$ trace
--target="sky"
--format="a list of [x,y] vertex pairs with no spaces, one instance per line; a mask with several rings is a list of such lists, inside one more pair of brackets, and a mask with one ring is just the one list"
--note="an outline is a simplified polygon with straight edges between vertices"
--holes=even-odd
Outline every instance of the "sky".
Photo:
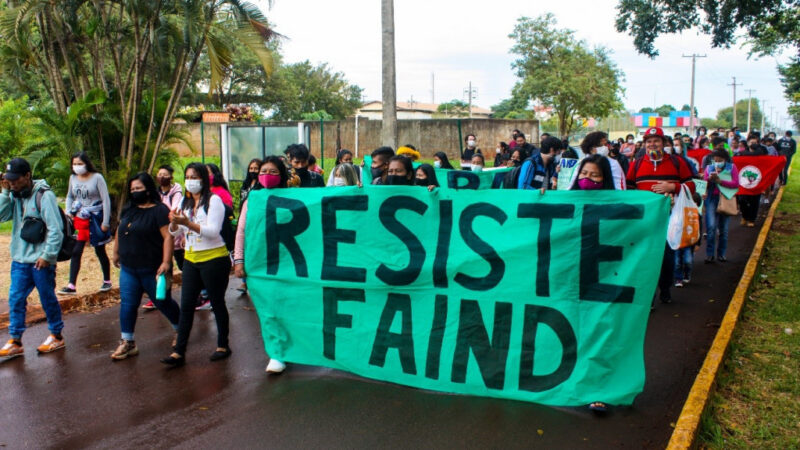
[[[566,0],[559,2],[507,0],[477,1],[399,0],[394,2],[398,101],[441,102],[457,99],[465,100],[469,82],[477,92],[476,106],[489,108],[508,96],[517,80],[511,67],[514,57],[509,51],[514,42],[508,38],[519,16],[536,17],[547,12],[555,14],[559,28],[571,29],[591,46],[603,45],[612,51],[612,58],[623,72],[624,104],[628,110],[671,104],[679,108],[690,101],[691,59],[681,57],[694,53],[708,56],[697,59],[695,101],[700,117],[714,117],[717,111],[733,103],[732,76],[737,78],[736,100],[749,96],[745,89],[754,89],[753,97],[766,101],[766,111],[773,107],[780,126],[788,113],[776,66],[788,60],[787,55],[748,59],[747,48],[712,49],[709,37],[693,31],[660,37],[655,44],[661,55],[653,60],[636,53],[630,35],[616,32],[614,24],[617,0]],[[328,63],[332,69],[343,73],[348,80],[364,89],[364,100],[379,100],[381,96],[381,33],[379,0],[352,0],[335,2],[314,0],[274,0],[270,10],[262,0],[260,4],[277,31],[288,38],[282,43],[282,52],[287,63],[309,60],[313,63]]]

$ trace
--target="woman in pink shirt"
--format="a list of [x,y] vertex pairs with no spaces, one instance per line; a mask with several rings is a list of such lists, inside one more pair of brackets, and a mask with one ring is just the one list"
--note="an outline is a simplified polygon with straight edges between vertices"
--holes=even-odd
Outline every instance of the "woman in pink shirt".
[[[712,263],[716,259],[720,262],[726,262],[726,252],[728,236],[728,224],[731,216],[718,213],[717,209],[722,195],[719,186],[732,189],[739,187],[739,179],[737,167],[731,162],[731,157],[727,151],[720,149],[712,152],[713,163],[707,166],[704,172],[704,180],[708,181],[707,196],[705,203],[705,216],[707,240],[706,256],[705,263]],[[717,241],[717,230],[719,235]]]
[[[289,177],[288,171],[280,158],[276,156],[268,156],[262,164],[259,171],[258,180],[259,184],[252,190],[280,188],[286,188]],[[233,254],[234,260],[234,271],[236,276],[245,279],[246,277],[246,268],[244,256],[246,222],[248,210],[248,201],[245,202],[242,207],[240,216],[238,222],[234,250]],[[275,358],[271,358],[266,368],[266,372],[271,373],[281,373],[285,368],[285,364]],[[253,194],[248,195],[249,200]]]

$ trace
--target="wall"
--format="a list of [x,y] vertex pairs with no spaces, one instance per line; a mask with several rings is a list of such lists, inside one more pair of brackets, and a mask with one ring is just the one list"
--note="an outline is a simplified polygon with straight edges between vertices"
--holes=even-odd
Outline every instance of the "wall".
[[[539,144],[539,122],[534,120],[472,119],[398,120],[398,145],[414,145],[422,154],[424,159],[431,159],[436,152],[443,151],[452,159],[456,159],[459,154],[459,123],[460,121],[463,140],[469,133],[477,135],[478,146],[488,155],[493,157],[495,149],[500,141],[508,142],[511,138],[511,131],[516,128],[523,132],[531,143]],[[355,151],[355,118],[345,120],[324,122],[324,134],[320,136],[320,122],[307,122],[311,128],[310,149],[315,156],[320,156],[321,139],[324,143],[324,156],[332,158],[338,148],[346,148]],[[358,120],[358,157],[362,157],[380,146],[381,120],[368,120],[362,117]],[[205,151],[206,155],[218,155],[220,150],[220,131],[219,124],[205,124],[204,129]],[[201,150],[200,123],[178,125],[179,129],[186,130],[198,156]],[[184,144],[177,144],[172,146],[184,157],[193,153]],[[282,125],[295,123],[281,122]]]

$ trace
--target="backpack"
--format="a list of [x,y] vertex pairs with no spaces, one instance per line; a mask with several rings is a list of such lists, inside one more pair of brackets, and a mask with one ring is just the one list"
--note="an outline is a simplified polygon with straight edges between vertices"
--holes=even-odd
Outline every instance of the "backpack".
[[234,214],[233,209],[225,204],[225,214],[220,231],[220,234],[224,241],[226,247],[229,252],[233,251],[235,244],[236,230],[233,224]]
[[503,180],[502,187],[504,189],[517,189],[522,166],[525,162],[530,160],[532,158],[526,158],[519,166],[515,166],[511,171],[507,172]]
[[[77,241],[74,235],[75,232],[72,220],[67,217],[61,207],[58,207],[59,214],[62,220],[63,232],[62,242],[57,257],[57,261],[60,262],[66,261],[71,259]],[[44,193],[50,189],[40,188],[36,194],[35,200],[37,208],[41,213],[41,203]]]

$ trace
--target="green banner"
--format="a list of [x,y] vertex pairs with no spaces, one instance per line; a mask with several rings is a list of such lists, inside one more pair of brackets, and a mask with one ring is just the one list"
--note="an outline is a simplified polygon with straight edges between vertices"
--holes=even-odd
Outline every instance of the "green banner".
[[471,190],[483,190],[492,188],[493,182],[496,183],[498,188],[502,188],[502,182],[505,175],[512,169],[508,168],[500,168],[502,169],[485,170],[477,172],[462,170],[435,169],[437,179],[442,189]]
[[431,390],[520,400],[553,405],[576,406],[596,401],[628,405],[643,388],[645,379],[643,353],[645,332],[664,249],[669,202],[666,197],[640,191],[554,191],[486,190],[470,191],[391,186],[383,187],[320,189],[278,189],[254,191],[248,199],[245,260],[249,291],[258,314],[267,353],[278,360],[336,368],[371,378]]

